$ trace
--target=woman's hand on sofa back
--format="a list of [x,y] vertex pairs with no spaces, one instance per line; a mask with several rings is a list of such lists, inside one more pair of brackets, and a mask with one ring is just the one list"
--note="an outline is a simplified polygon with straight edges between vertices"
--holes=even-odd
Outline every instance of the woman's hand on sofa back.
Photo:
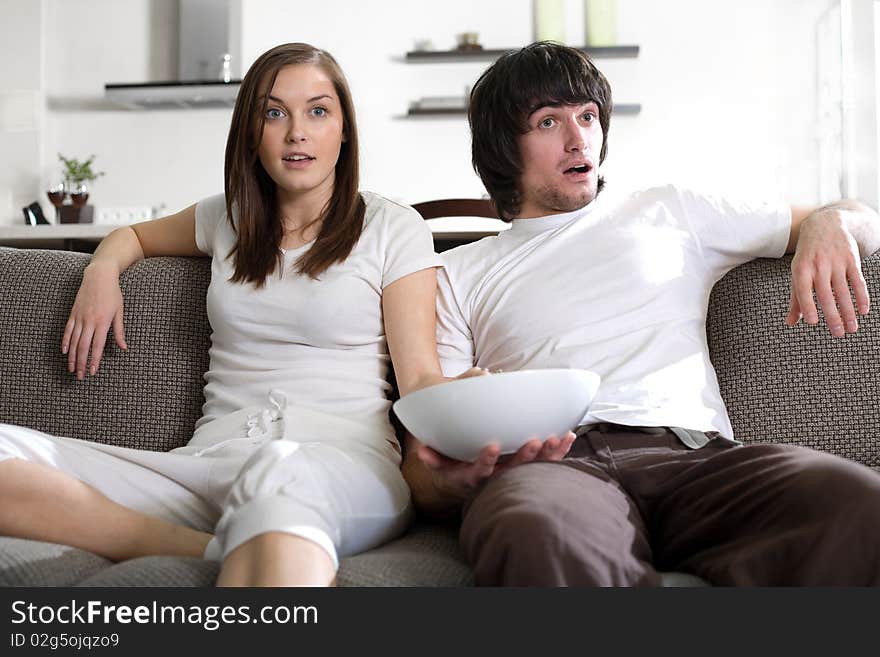
[[100,364],[109,329],[112,323],[113,332],[116,343],[122,350],[127,350],[124,332],[123,317],[123,301],[119,280],[119,271],[112,265],[98,261],[87,265],[83,275],[83,280],[78,292],[69,317],[62,340],[62,353],[67,354],[68,372],[75,372],[78,380],[82,380],[85,376],[87,361],[91,350],[91,359],[88,364],[91,376],[96,373]]
[[195,232],[195,204],[175,214],[115,230],[100,243],[84,273],[82,282],[71,311],[62,339],[62,352],[68,356],[68,371],[75,372],[79,381],[85,377],[87,363],[89,374],[94,375],[99,367],[111,324],[116,343],[122,350],[127,350],[123,321],[123,300],[119,283],[119,274],[130,266],[146,257],[159,256],[195,256],[206,255],[197,248]]

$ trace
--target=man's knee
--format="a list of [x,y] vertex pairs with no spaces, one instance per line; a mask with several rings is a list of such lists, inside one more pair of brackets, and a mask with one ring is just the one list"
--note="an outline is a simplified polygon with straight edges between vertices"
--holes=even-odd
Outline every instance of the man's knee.
[[542,548],[545,543],[547,548],[559,544],[564,538],[555,520],[547,509],[541,509],[534,506],[519,506],[511,508],[500,509],[490,515],[486,515],[471,513],[466,516],[462,526],[462,536],[472,536],[477,544],[497,546],[505,550],[516,550],[525,554],[543,552]]
[[566,537],[547,510],[517,507],[500,510],[488,516],[470,513],[462,524],[461,542],[469,560],[473,565],[477,585],[513,585],[546,582],[547,572],[534,572],[555,567],[565,550],[564,544]]
[[531,464],[515,468],[489,483],[471,503],[464,514],[460,537],[461,548],[474,568],[476,583],[487,585],[623,585],[643,583],[653,570],[649,565],[650,549],[624,496],[613,483],[566,467],[547,464]]

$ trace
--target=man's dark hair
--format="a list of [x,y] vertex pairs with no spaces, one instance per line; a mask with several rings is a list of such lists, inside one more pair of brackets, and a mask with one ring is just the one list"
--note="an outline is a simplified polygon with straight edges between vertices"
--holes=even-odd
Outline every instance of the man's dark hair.
[[[501,218],[509,222],[520,210],[522,201],[518,183],[523,167],[517,138],[528,131],[528,116],[538,108],[549,105],[573,105],[596,102],[603,135],[599,164],[606,156],[612,106],[611,90],[608,81],[581,50],[551,42],[536,42],[521,49],[504,54],[480,76],[471,91],[468,114],[472,137],[472,163],[495,204]],[[598,192],[604,187],[604,178],[598,179]]]

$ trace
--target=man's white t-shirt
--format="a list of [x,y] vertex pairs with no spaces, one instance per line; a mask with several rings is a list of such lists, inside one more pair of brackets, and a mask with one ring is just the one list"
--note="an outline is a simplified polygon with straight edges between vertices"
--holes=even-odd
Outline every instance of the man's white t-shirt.
[[671,426],[702,431],[714,431],[733,439],[733,432],[710,360],[705,329],[709,297],[713,285],[731,268],[755,258],[783,256],[789,237],[791,219],[789,207],[729,201],[670,186],[642,191],[612,203],[601,197],[577,212],[514,221],[508,231],[442,253],[445,269],[438,271],[438,347],[445,376],[454,376],[473,366],[505,371],[552,368],[578,368],[595,371],[602,377],[599,391],[582,425],[604,421],[630,426]]
[[235,242],[235,234],[227,219],[224,194],[208,198],[196,205],[196,244],[201,251],[212,256],[212,278],[207,294],[207,313],[212,328],[209,369],[205,375],[203,414],[195,428],[245,407],[264,406],[270,389],[282,390],[291,403],[368,423],[386,424],[391,433],[387,380],[390,358],[386,341],[381,302],[383,288],[404,276],[442,263],[434,251],[431,231],[416,211],[371,193],[361,192],[366,205],[363,233],[345,262],[333,264],[316,279],[295,272],[294,263],[312,244],[283,252],[284,271],[269,276],[261,289],[249,283],[229,283],[234,270],[232,259],[227,257]]

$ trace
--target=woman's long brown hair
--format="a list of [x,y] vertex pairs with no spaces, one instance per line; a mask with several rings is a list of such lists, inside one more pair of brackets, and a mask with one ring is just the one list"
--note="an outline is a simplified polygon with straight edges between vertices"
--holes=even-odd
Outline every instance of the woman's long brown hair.
[[[302,42],[278,45],[259,57],[244,76],[236,100],[226,147],[224,178],[227,216],[237,234],[236,242],[228,256],[234,258],[234,271],[230,282],[250,282],[261,288],[269,275],[283,267],[280,245],[283,237],[283,227],[279,214],[276,185],[259,161],[258,151],[263,132],[268,101],[266,90],[271,90],[280,69],[288,65],[309,64],[320,67],[332,80],[343,112],[343,132],[345,136],[335,170],[335,181],[331,199],[323,211],[321,228],[315,242],[296,262],[297,271],[316,278],[334,263],[345,261],[362,233],[365,205],[359,193],[359,160],[357,127],[349,86],[339,65],[329,53]],[[233,206],[237,211],[238,225],[233,224]]]

